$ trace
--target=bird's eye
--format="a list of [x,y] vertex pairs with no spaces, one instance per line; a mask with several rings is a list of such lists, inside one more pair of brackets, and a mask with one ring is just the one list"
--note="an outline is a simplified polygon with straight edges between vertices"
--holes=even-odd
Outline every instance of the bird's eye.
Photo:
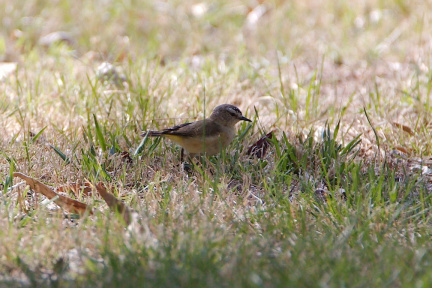
[[236,107],[230,107],[230,109],[228,109],[228,112],[231,114],[229,115],[236,116],[240,114],[241,116],[241,111]]

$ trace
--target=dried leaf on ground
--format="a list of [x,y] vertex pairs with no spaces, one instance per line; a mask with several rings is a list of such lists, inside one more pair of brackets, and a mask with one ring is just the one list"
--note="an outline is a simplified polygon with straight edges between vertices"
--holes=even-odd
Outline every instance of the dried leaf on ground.
[[46,185],[28,176],[18,172],[16,172],[12,175],[15,177],[18,177],[26,181],[27,185],[29,185],[32,190],[45,196],[49,199],[57,198],[53,201],[61,207],[70,212],[82,215],[88,211],[92,214],[91,210],[86,204],[64,196],[57,193]]
[[125,222],[127,226],[131,223],[132,217],[131,218],[132,211],[121,201],[116,198],[113,194],[108,192],[106,188],[102,182],[99,182],[96,186],[97,191],[105,201],[109,207],[112,211],[120,213],[122,215]]
[[270,143],[269,139],[272,139],[274,134],[273,131],[272,131],[262,137],[255,143],[248,148],[247,155],[254,156],[258,158],[263,158],[265,155]]
[[133,161],[132,157],[131,157],[129,152],[125,151],[124,151],[120,153],[121,159],[125,162],[129,164],[132,164],[133,162]]
[[58,31],[47,34],[39,39],[39,45],[48,47],[54,45],[54,44],[65,43],[70,46],[75,46],[76,42],[71,33],[63,31]]
[[92,194],[92,190],[91,183],[89,182],[80,183],[82,182],[77,182],[75,183],[70,183],[66,185],[58,187],[56,190],[56,192],[67,192],[72,191],[76,197],[79,197],[81,193],[86,196],[91,196]]
[[409,127],[405,125],[395,122],[392,122],[392,124],[393,126],[403,130],[405,132],[411,135],[412,136],[414,135],[414,131]]
[[410,153],[408,149],[404,147],[400,146],[396,146],[395,149],[403,153],[408,154]]

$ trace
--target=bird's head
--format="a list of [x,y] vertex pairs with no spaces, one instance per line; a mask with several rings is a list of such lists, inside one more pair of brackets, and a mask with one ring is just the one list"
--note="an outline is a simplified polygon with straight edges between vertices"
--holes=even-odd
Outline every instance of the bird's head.
[[223,104],[221,105],[220,105],[215,108],[210,116],[210,119],[222,125],[227,126],[234,126],[237,122],[241,121],[245,121],[252,122],[251,120],[243,116],[242,113],[236,106],[228,104]]

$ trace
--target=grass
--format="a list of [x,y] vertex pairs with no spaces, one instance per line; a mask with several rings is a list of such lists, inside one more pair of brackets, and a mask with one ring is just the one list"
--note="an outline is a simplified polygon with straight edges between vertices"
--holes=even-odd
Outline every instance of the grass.
[[[0,265],[0,286],[15,287],[348,287],[427,287],[431,286],[431,193],[430,78],[430,3],[401,1],[326,2],[238,1],[195,2],[191,1],[74,1],[17,1],[0,3],[0,61],[17,63],[15,71],[0,64]],[[238,134],[228,150],[193,165],[189,173],[181,167],[179,147],[165,140],[139,137],[142,130],[157,129],[206,117],[217,104],[230,103],[239,107],[254,122],[237,124]],[[68,195],[93,207],[94,215],[68,214],[12,177],[13,172],[21,172],[55,188],[80,181],[101,182],[112,188],[113,194],[137,212],[136,224],[125,228],[123,218],[110,211],[100,196]],[[264,158],[248,157],[247,148],[271,130],[275,134]],[[44,36],[60,31],[63,41],[52,41]],[[104,61],[116,70],[102,70]]]

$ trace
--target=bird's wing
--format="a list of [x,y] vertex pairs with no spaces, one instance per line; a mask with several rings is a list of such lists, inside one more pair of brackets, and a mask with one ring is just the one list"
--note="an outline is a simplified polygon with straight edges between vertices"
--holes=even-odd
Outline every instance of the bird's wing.
[[182,124],[171,128],[166,129],[160,132],[164,135],[171,135],[187,137],[201,137],[204,135],[219,135],[222,131],[222,127],[218,124],[210,120],[201,120],[195,122]]
[[167,128],[161,131],[160,131],[162,135],[182,135],[182,132],[186,131],[184,127],[189,127],[194,123],[184,123],[179,125],[171,127],[172,128]]
[[168,136],[170,135],[174,136],[193,137],[200,137],[204,135],[217,135],[221,133],[222,129],[220,125],[210,120],[201,120],[189,123],[185,123],[169,128],[159,131],[151,131],[145,132],[140,136],[145,136],[147,133],[149,137],[165,136],[164,135]]
[[145,136],[147,135],[150,137],[156,137],[166,135],[179,135],[181,134],[176,134],[178,130],[182,129],[181,128],[189,125],[193,123],[184,123],[179,125],[171,127],[172,128],[167,128],[161,131],[146,131],[141,134],[141,136]]

